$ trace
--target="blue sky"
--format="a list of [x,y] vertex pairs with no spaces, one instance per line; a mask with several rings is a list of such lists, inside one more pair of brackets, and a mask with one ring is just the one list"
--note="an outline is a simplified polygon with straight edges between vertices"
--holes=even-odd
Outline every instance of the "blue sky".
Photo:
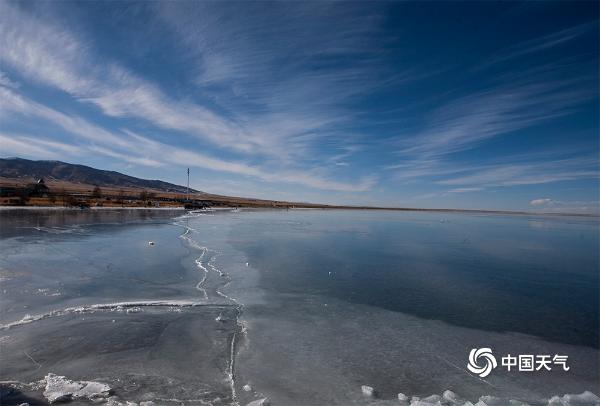
[[213,193],[316,202],[399,206],[571,211],[597,211],[599,194],[598,81],[598,2],[238,2],[0,2],[0,155],[38,159],[55,159],[185,184],[185,167],[191,167],[192,187]]

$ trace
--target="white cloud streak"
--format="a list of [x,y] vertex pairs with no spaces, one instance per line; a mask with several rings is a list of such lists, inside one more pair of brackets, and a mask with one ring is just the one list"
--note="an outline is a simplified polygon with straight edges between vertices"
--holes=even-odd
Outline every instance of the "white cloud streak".
[[57,88],[81,100],[96,104],[107,115],[117,117],[132,117],[148,121],[161,128],[179,131],[208,140],[220,146],[247,151],[256,148],[255,143],[239,127],[201,106],[191,103],[172,99],[154,85],[138,77],[123,67],[111,62],[95,60],[90,50],[69,31],[27,14],[5,2],[0,2],[0,60],[19,71],[33,81]]
[[0,133],[0,143],[2,146],[2,153],[6,156],[10,156],[27,157],[37,159],[41,158],[48,159],[59,159],[65,155],[80,155],[83,151],[75,146],[63,143],[26,136],[12,134]]
[[[138,165],[157,167],[169,164],[174,165],[185,164],[211,170],[253,177],[270,182],[284,182],[298,184],[318,189],[351,192],[359,192],[367,190],[375,184],[375,178],[362,178],[355,182],[347,183],[330,180],[319,174],[288,170],[279,172],[267,171],[256,166],[215,158],[203,154],[157,142],[130,131],[117,134],[109,132],[79,117],[72,117],[21,96],[6,88],[0,88],[0,110],[4,115],[8,113],[40,118],[56,125],[83,140],[93,142],[89,144],[75,146],[50,140],[45,138],[19,135],[3,135],[1,141],[4,154],[9,154],[56,159],[65,154],[79,156],[87,154],[99,154]],[[114,148],[119,146],[120,152]]]
[[318,189],[351,192],[363,192],[373,187],[376,182],[376,178],[363,177],[352,183],[347,183],[331,180],[317,174],[304,171],[283,171],[278,173],[267,171],[256,166],[228,161],[208,156],[200,153],[179,148],[160,143],[130,132],[135,141],[136,148],[145,152],[152,156],[162,156],[163,162],[174,164],[180,164],[184,162],[192,166],[212,170],[246,176],[251,176],[269,182],[282,182],[298,184]]
[[540,184],[581,179],[592,179],[600,176],[597,166],[597,156],[587,156],[528,163],[519,163],[492,165],[485,165],[479,168],[476,173],[462,176],[453,177],[437,181],[438,184],[454,186],[477,187],[488,188]]
[[595,27],[597,27],[597,21],[593,21],[572,27],[553,33],[529,40],[512,47],[497,52],[495,56],[484,62],[478,69],[483,69],[489,67],[498,63],[505,62],[527,55],[565,44],[589,32]]
[[398,152],[400,156],[417,156],[421,159],[436,158],[477,147],[483,141],[533,126],[552,119],[570,114],[576,106],[595,97],[595,93],[592,89],[579,87],[575,91],[570,88],[580,80],[575,79],[572,83],[561,81],[548,81],[544,83],[530,83],[518,85],[502,86],[456,99],[437,110],[424,130],[403,141]]
[[[535,153],[530,153],[520,161],[514,155],[501,163],[477,164],[454,163],[459,153],[476,150],[490,140],[500,137],[510,137],[518,133],[520,138],[530,136],[521,131],[576,113],[583,105],[597,98],[597,73],[591,73],[595,65],[580,61],[566,60],[530,66],[526,69],[510,69],[511,75],[498,74],[494,83],[481,90],[474,90],[469,94],[447,101],[431,113],[423,126],[409,133],[405,132],[397,143],[399,163],[388,165],[384,168],[394,172],[395,179],[405,182],[427,179],[438,184],[463,187],[453,190],[536,184],[598,177],[597,157],[582,156],[560,161],[551,157],[540,157]],[[573,40],[591,31],[598,23],[592,22],[528,41],[501,52],[486,64],[492,64],[515,59],[534,53],[550,49]],[[534,143],[543,145],[543,134],[536,134]]]
[[[178,131],[183,135],[201,138],[220,148],[241,153],[281,154],[284,149],[274,133],[295,137],[305,135],[297,131],[304,124],[316,128],[329,122],[332,117],[322,116],[303,123],[303,116],[286,117],[277,112],[270,111],[271,119],[254,121],[250,124],[244,122],[248,117],[226,118],[205,107],[188,100],[173,99],[159,88],[114,62],[98,59],[91,48],[78,36],[58,24],[43,20],[7,2],[0,2],[0,61],[34,82],[64,91],[78,100],[98,106],[106,116],[132,118],[146,121],[159,128]],[[163,144],[159,150],[151,148],[151,140],[145,143],[145,149],[134,143],[130,136],[106,130],[78,116],[66,114],[28,99],[3,86],[0,93],[1,116],[5,118],[9,113],[39,118],[50,122],[88,142],[86,150],[128,162],[148,166],[158,166],[167,162],[173,164],[187,163],[212,170],[256,177],[265,181],[295,183],[319,189],[346,191],[365,191],[377,181],[371,175],[352,182],[340,182],[329,179],[318,167],[302,171],[281,166],[267,169],[230,160],[224,160]],[[21,138],[12,137],[12,146],[15,151],[25,151]],[[31,146],[30,152],[36,151],[35,146],[47,142],[40,136]],[[293,137],[285,146],[294,145]]]

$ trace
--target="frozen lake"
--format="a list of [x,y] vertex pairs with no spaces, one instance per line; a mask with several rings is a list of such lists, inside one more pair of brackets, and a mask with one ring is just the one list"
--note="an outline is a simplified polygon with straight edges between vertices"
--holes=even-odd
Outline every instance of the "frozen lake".
[[[552,396],[592,391],[598,395],[599,323],[598,219],[579,217],[520,216],[378,211],[332,211],[312,210],[185,213],[181,211],[109,210],[0,210],[0,379],[3,383],[2,404],[45,404],[43,378],[52,373],[70,380],[102,382],[112,388],[95,399],[120,404],[245,404],[268,397],[273,405],[340,405],[399,404],[398,393],[421,398],[451,390],[463,400],[429,398],[429,403],[460,404],[487,396],[545,405]],[[569,370],[558,367],[528,372],[502,367],[501,355],[567,355]],[[469,353],[472,348],[492,348],[499,365],[485,378],[467,371]],[[72,396],[72,404],[90,404],[89,398]],[[374,397],[363,394],[362,385],[374,387]],[[579,399],[595,405],[592,396]]]

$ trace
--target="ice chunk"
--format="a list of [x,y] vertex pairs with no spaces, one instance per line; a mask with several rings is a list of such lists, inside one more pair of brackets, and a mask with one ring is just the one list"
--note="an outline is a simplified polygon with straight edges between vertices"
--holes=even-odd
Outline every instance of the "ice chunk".
[[375,393],[374,388],[370,386],[364,385],[362,385],[361,388],[362,393],[364,396],[373,397]]
[[441,402],[441,397],[438,395],[432,395],[425,398],[421,399],[421,401],[430,404],[436,404]]
[[252,388],[249,384],[245,384],[247,385],[244,385],[242,389],[246,392],[250,392],[252,389]]
[[586,391],[580,394],[566,394],[562,397],[558,396],[555,396],[550,399],[547,406],[596,406],[600,404],[600,397],[589,391]]
[[450,403],[455,404],[457,403],[458,397],[455,393],[449,390],[445,390],[442,395],[443,399]]
[[110,391],[110,387],[102,383],[90,381],[73,381],[69,380],[64,377],[50,373],[45,377],[46,385],[43,393],[50,403],[61,402],[76,399],[89,399],[108,398]]
[[[117,397],[112,397],[110,398],[109,398],[108,402],[103,405],[108,406],[138,406],[138,404],[134,402],[129,401],[125,401],[123,402],[119,401]],[[148,403],[146,402],[141,402],[144,403]],[[152,401],[151,404],[153,404]],[[140,406],[142,405],[141,403]]]
[[525,403],[514,400],[505,399],[487,395],[488,396],[483,396],[479,398],[479,402],[477,402],[475,406],[514,406],[525,405]]
[[111,396],[104,405],[107,406],[138,406],[138,404],[134,402],[127,401],[123,402],[121,402],[117,396]]
[[402,393],[398,393],[397,397],[400,405],[405,406],[409,406],[410,402],[410,400],[408,396]]
[[460,397],[457,394],[450,390],[446,390],[442,395],[443,401],[441,402],[452,406],[472,406],[472,403],[471,403]]
[[438,395],[432,395],[425,398],[419,399],[421,398],[413,397],[413,401],[411,402],[411,406],[441,406],[441,397]]

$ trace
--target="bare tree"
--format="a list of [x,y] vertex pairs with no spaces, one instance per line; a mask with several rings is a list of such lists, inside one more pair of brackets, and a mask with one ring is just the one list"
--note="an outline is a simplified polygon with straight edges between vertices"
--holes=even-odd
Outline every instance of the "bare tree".
[[58,193],[58,196],[61,198],[63,206],[66,206],[66,200],[67,194],[64,188],[61,188]]
[[92,193],[92,197],[98,199],[102,197],[102,192],[99,186],[95,186]]

